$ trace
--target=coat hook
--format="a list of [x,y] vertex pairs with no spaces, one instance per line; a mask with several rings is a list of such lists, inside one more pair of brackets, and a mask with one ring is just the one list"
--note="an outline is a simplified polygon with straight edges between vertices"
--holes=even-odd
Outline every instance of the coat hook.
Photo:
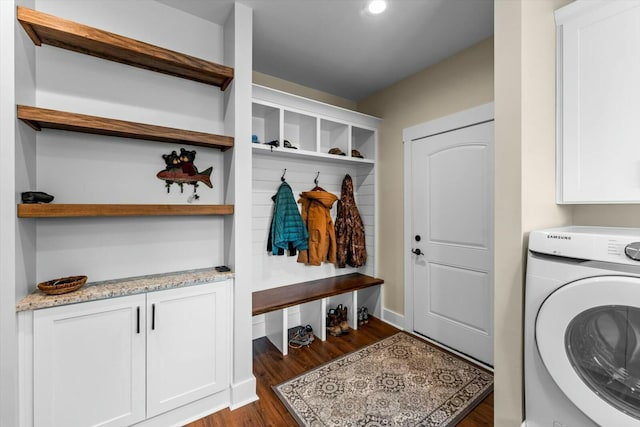
[[318,171],[316,176],[314,180],[315,185],[317,186],[318,184],[318,179],[320,172]]
[[285,182],[285,176],[287,169],[285,168],[282,175],[280,179],[281,179],[281,182]]

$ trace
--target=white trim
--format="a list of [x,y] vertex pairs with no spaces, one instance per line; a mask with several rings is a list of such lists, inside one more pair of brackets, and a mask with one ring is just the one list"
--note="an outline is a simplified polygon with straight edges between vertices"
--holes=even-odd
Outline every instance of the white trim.
[[403,326],[401,326],[405,324],[405,318],[404,316],[393,311],[385,308],[383,308],[382,316],[382,320],[387,323],[401,330],[405,330]]
[[230,404],[229,408],[233,410],[258,400],[259,399],[256,393],[256,380],[254,375],[250,378],[240,383],[232,384],[231,389]]
[[373,129],[377,128],[382,119],[369,115],[318,101],[259,85],[253,84],[252,96],[255,102],[265,101],[268,103],[273,102],[280,106],[285,106],[289,109],[294,109],[298,112],[314,116],[325,116],[327,120],[337,119]]
[[588,1],[575,1],[560,8],[555,11],[555,17],[556,25],[563,25],[569,21],[572,21],[591,12],[600,10],[605,7],[620,11],[631,7],[640,6],[640,0],[619,0],[615,1],[607,0],[590,0]]
[[494,103],[492,102],[436,119],[407,128],[403,129],[403,142],[411,141],[462,128],[493,120],[494,118]]
[[152,418],[147,419],[134,425],[137,427],[179,427],[205,417],[225,408],[229,407],[229,389],[225,388],[224,390],[191,403],[177,408]]
[[[404,156],[403,162],[404,180],[404,209],[403,220],[404,228],[403,253],[404,287],[404,329],[410,331],[414,331],[413,296],[413,270],[411,262],[411,257],[406,254],[410,254],[412,241],[411,236],[412,226],[412,204],[411,195],[413,194],[412,181],[412,144],[406,143],[411,141],[404,140],[403,148]],[[403,131],[403,136],[406,136],[405,131]]]
[[413,293],[413,271],[410,254],[412,242],[412,177],[412,142],[430,135],[434,135],[494,120],[494,103],[491,102],[456,113],[407,128],[403,129],[403,158],[404,179],[403,194],[404,201],[403,205],[404,211],[403,219],[404,223],[403,256],[404,286],[404,330],[414,332]]

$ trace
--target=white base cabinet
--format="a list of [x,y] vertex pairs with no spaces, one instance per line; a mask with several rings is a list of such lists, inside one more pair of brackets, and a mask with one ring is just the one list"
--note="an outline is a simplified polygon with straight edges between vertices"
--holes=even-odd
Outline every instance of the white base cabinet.
[[220,391],[229,385],[230,380],[229,376],[230,364],[227,354],[230,347],[228,338],[231,325],[228,308],[230,302],[224,293],[228,288],[206,285],[147,294],[147,333],[147,417],[154,416],[195,400]]
[[37,310],[33,312],[33,425],[39,427],[130,426],[227,389],[230,381],[230,312],[229,281],[206,284]]
[[[34,311],[34,426],[126,426],[145,419],[145,337],[143,312],[145,303],[145,294],[85,303]],[[140,326],[138,330],[138,315]]]

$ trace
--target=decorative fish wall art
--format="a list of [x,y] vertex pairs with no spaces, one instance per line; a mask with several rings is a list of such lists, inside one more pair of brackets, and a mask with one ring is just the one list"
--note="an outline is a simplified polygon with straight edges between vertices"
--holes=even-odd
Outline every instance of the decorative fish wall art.
[[196,155],[195,149],[190,151],[181,148],[179,156],[174,150],[169,154],[165,154],[162,156],[165,161],[166,165],[165,169],[158,172],[157,177],[165,182],[166,189],[169,194],[171,185],[175,183],[179,185],[182,194],[184,184],[194,185],[194,195],[200,181],[211,189],[213,186],[210,178],[212,171],[212,166],[200,172],[194,163]]

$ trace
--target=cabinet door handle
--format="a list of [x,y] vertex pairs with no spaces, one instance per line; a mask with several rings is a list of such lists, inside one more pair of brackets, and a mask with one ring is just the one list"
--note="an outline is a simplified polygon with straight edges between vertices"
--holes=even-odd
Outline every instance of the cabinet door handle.
[[136,333],[139,334],[140,332],[140,307],[138,306],[136,311],[137,313],[137,318],[136,325],[137,323],[136,329]]
[[152,322],[151,329],[154,330],[155,330],[155,304],[152,304],[152,319],[151,324]]

